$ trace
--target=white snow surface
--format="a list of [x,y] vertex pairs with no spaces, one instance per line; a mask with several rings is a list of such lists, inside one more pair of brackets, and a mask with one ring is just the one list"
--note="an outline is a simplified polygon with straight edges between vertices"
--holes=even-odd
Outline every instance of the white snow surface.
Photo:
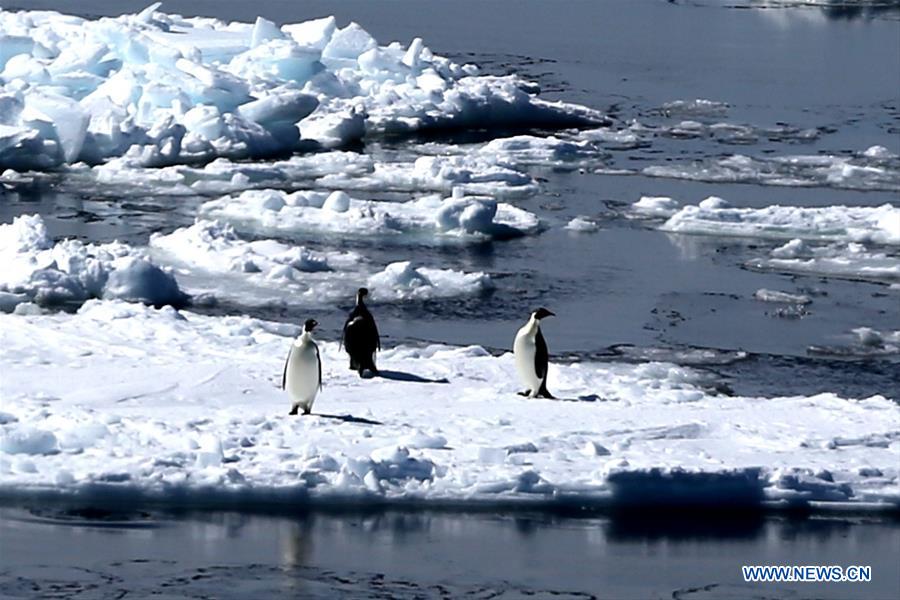
[[443,129],[600,125],[608,120],[599,112],[577,105],[538,99],[534,85],[515,77],[480,76],[475,65],[460,65],[436,55],[419,39],[381,46],[356,22],[340,26],[333,17],[279,26],[261,17],[253,23],[228,23],[212,18],[186,18],[161,12],[157,2],[136,15],[91,19],[45,11],[0,12],[0,169],[44,169],[80,161],[95,163],[123,155],[135,165],[160,166],[225,156],[235,158],[259,157],[303,149],[309,143],[328,148],[346,144],[371,134]]
[[116,298],[153,304],[183,304],[188,298],[180,289],[171,272],[154,264],[141,252],[121,243],[99,244],[86,244],[78,240],[64,240],[56,243],[48,236],[45,224],[39,215],[22,215],[9,224],[0,224],[0,261],[3,265],[0,275],[0,310],[8,312],[25,303],[44,305],[80,303],[89,298]]
[[202,216],[231,223],[240,230],[267,235],[335,234],[365,236],[417,236],[426,241],[464,241],[511,238],[538,232],[541,224],[535,214],[488,197],[455,195],[451,197],[429,196],[404,202],[369,201],[352,198],[342,191],[333,192],[301,191],[290,193],[278,190],[250,190],[235,196],[228,196],[204,203],[200,210]]
[[76,313],[35,316],[0,315],[2,380],[0,384],[0,497],[80,497],[120,503],[154,501],[176,506],[252,507],[317,503],[412,504],[439,506],[578,504],[599,506],[644,503],[811,505],[819,507],[896,508],[900,500],[900,411],[893,400],[880,396],[848,400],[828,393],[807,397],[757,398],[716,395],[704,390],[699,372],[665,363],[603,363],[551,364],[549,385],[562,401],[521,398],[511,354],[494,357],[479,347],[401,347],[384,349],[378,360],[386,378],[361,379],[347,368],[347,360],[335,341],[319,340],[324,366],[324,387],[311,417],[288,417],[289,399],[278,387],[284,356],[299,328],[242,317],[210,317],[118,301],[90,300]]

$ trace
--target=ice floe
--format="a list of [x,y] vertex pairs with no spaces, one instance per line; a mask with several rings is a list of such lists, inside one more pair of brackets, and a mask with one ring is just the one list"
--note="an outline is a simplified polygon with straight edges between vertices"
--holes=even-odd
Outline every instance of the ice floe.
[[875,147],[850,155],[794,155],[763,157],[753,157],[739,154],[690,162],[648,166],[641,170],[643,174],[650,176],[713,182],[733,183],[737,182],[787,186],[819,186],[860,190],[874,190],[895,191],[900,190],[900,158],[893,154],[881,152]]
[[369,277],[367,283],[375,298],[380,301],[391,299],[428,299],[476,294],[485,292],[494,288],[493,283],[489,275],[480,272],[464,273],[446,269],[438,269],[416,266],[410,261],[401,261],[390,264],[383,270]]
[[167,253],[171,262],[179,262],[218,272],[232,271],[268,275],[274,270],[286,266],[301,272],[331,271],[336,266],[348,267],[357,263],[360,257],[354,253],[312,251],[304,246],[292,246],[273,240],[246,241],[238,237],[231,225],[199,219],[192,226],[178,229],[168,234],[153,234],[150,239],[150,247]]
[[145,169],[130,163],[127,158],[114,159],[89,169],[72,167],[69,175],[73,185],[90,190],[98,187],[101,191],[115,185],[119,194],[188,195],[204,195],[233,193],[260,188],[301,189],[318,188],[332,190],[424,193],[437,192],[451,194],[455,189],[467,194],[488,195],[499,197],[528,197],[539,191],[536,181],[528,174],[497,163],[497,157],[477,154],[446,156],[420,156],[416,160],[389,162],[375,160],[370,155],[339,151],[327,152],[294,156],[288,159],[265,162],[246,163],[220,158],[201,167],[177,165],[156,169]]
[[860,243],[836,244],[818,246],[807,243],[800,239],[794,239],[770,251],[769,257],[749,260],[747,266],[752,268],[787,273],[879,282],[888,284],[900,282],[900,257],[895,253],[873,250]]
[[15,218],[11,224],[0,225],[0,261],[4,262],[0,276],[0,310],[9,311],[24,303],[43,305],[78,304],[90,298],[116,298],[158,305],[166,304],[181,305],[188,301],[170,272],[154,264],[140,252],[124,244],[116,243],[97,245],[84,243],[78,240],[64,240],[56,243],[48,236],[45,224],[39,215],[26,215]]
[[275,190],[254,190],[204,203],[199,211],[206,217],[229,222],[240,230],[269,235],[293,236],[313,234],[325,235],[329,234],[415,238],[429,242],[459,240],[505,239],[535,233],[540,230],[540,223],[535,214],[488,197],[455,195],[451,197],[429,196],[405,202],[370,201],[355,199],[340,191],[332,192],[299,191],[291,193]]
[[432,129],[595,126],[608,121],[599,112],[577,105],[539,99],[533,86],[515,76],[481,76],[474,65],[460,65],[434,54],[418,37],[405,46],[395,42],[382,47],[356,22],[341,27],[333,17],[280,26],[260,17],[253,23],[228,23],[212,18],[187,18],[158,11],[159,2],[134,15],[92,20],[48,11],[0,12],[0,115],[0,168],[41,170],[80,161],[95,163],[122,156],[137,165],[158,166],[209,160],[216,157],[247,158],[284,154],[314,146],[328,148],[347,144],[373,134],[402,134]]
[[[357,288],[364,283],[371,289],[373,301],[438,299],[477,294],[494,289],[490,276],[482,272],[469,273],[433,268],[407,261],[393,263],[380,270],[355,252],[319,251],[270,239],[244,240],[227,224],[199,219],[192,226],[178,229],[169,234],[154,234],[150,240],[150,254],[157,261],[175,268],[180,284],[194,295],[205,300],[231,300],[246,306],[270,305],[320,307],[351,298]],[[349,198],[338,191],[325,199],[325,209],[345,208]]]
[[633,212],[638,213],[641,217],[662,218],[666,218],[670,217],[678,211],[680,207],[679,203],[673,199],[668,197],[642,196],[639,200],[632,204],[630,208]]
[[[685,206],[672,214],[660,227],[663,231],[703,235],[749,237],[767,239],[799,239],[819,241],[861,242],[894,245],[900,244],[900,208],[887,204],[876,207],[830,206],[822,207],[771,206],[764,208],[737,208],[718,198],[711,197],[695,205]],[[673,208],[669,205],[655,201],[655,216]],[[636,206],[638,211],[646,210],[641,206]]]
[[771,290],[762,288],[754,292],[754,298],[760,301],[765,302],[780,303],[802,305],[808,304],[812,302],[809,296],[801,294],[796,294],[775,290]]
[[728,103],[706,99],[694,99],[692,100],[677,100],[664,103],[659,110],[667,115],[694,116],[722,116],[726,114],[729,108]]
[[567,230],[580,233],[592,233],[599,230],[599,226],[596,222],[585,216],[577,216],[568,222],[565,227]]
[[287,400],[277,386],[285,351],[299,328],[242,317],[211,317],[114,301],[89,300],[76,314],[32,316],[1,315],[4,411],[0,426],[0,495],[6,498],[90,497],[93,502],[155,501],[174,506],[256,507],[318,503],[461,505],[538,505],[713,504],[893,507],[900,501],[896,455],[900,441],[900,412],[893,400],[880,396],[850,400],[826,393],[810,397],[745,398],[717,395],[704,389],[700,373],[667,363],[586,363],[550,365],[550,382],[563,401],[538,401],[518,396],[512,356],[493,356],[478,347],[387,347],[378,358],[386,377],[362,380],[349,369],[336,341],[321,339],[325,386],[313,417],[287,418]]

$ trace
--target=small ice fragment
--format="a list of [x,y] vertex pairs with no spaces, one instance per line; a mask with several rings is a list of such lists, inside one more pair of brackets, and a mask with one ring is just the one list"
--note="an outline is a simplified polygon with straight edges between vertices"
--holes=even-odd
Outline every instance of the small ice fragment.
[[599,227],[596,223],[583,216],[577,216],[568,222],[564,229],[576,232],[589,233],[598,231]]

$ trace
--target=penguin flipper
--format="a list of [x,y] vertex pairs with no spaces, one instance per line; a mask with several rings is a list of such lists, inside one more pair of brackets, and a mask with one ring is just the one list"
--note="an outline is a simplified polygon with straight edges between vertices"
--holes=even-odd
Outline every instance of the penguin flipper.
[[320,355],[318,346],[316,344],[316,354],[318,369],[318,390],[322,390],[322,363]]
[[289,363],[291,354],[293,349],[293,344],[292,344],[287,356],[284,364],[283,375],[281,385],[281,389],[284,390],[286,389],[286,377]]
[[[379,351],[381,350],[380,335],[378,331],[377,325],[373,317],[370,317],[376,343],[376,346]],[[374,358],[373,361],[374,364]]]
[[535,340],[535,354],[534,365],[536,376],[545,382],[547,374],[549,357],[547,344],[539,328]]

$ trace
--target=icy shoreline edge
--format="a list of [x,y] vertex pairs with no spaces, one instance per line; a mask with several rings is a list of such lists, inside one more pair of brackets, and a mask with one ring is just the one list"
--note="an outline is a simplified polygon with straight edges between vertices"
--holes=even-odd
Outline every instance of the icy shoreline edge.
[[[77,491],[66,491],[44,487],[23,489],[0,488],[0,508],[22,508],[53,507],[70,510],[89,508],[109,511],[114,514],[138,510],[156,510],[166,512],[232,512],[286,516],[307,513],[350,513],[415,512],[470,513],[501,512],[512,515],[530,513],[539,513],[584,518],[638,513],[649,516],[675,513],[744,514],[750,516],[867,516],[900,519],[900,503],[882,502],[848,502],[780,500],[722,503],[711,500],[699,502],[672,502],[660,501],[637,504],[618,501],[611,493],[563,496],[551,499],[521,496],[501,499],[487,497],[458,499],[448,498],[386,498],[373,493],[368,496],[334,493],[310,494],[308,490],[289,487],[249,491],[204,490],[210,496],[189,498],[162,497],[136,489],[125,490],[109,485],[95,484]],[[193,491],[186,488],[182,492],[189,496]]]

